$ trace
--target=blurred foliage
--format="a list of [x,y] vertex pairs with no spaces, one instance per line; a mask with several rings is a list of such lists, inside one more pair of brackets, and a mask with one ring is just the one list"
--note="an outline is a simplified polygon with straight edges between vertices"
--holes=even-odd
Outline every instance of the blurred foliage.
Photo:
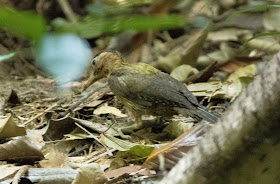
[[265,10],[271,8],[280,8],[280,5],[256,5],[258,6],[249,7],[251,8],[246,8],[239,10],[233,12],[228,18],[229,19],[241,13],[260,10]]
[[0,62],[11,58],[15,55],[15,52],[11,52],[13,53],[10,53],[6,55],[0,55]]
[[109,1],[106,3],[98,3],[98,1],[93,4],[89,4],[86,8],[89,13],[92,14],[102,15],[103,16],[108,15],[128,13],[128,12],[133,13],[134,9],[133,7],[138,6],[149,5],[155,2],[155,0],[131,0],[127,1]]
[[143,16],[137,15],[126,17],[128,16],[106,17],[94,15],[89,15],[77,23],[69,23],[65,22],[59,25],[56,24],[56,31],[60,33],[75,33],[82,37],[87,38],[99,36],[106,33],[119,33],[123,31],[129,30],[144,31],[152,29],[153,30],[165,29],[176,28],[184,26],[185,22],[185,17],[178,15],[172,15],[150,16]]
[[[258,6],[249,7],[251,8],[246,8],[239,10],[233,12],[227,19],[230,19],[237,15],[241,13],[253,11],[264,10],[272,8],[280,8],[280,5],[256,5]],[[261,37],[268,36],[279,36],[280,34],[280,32],[270,32],[266,33],[261,33],[254,36],[244,41],[243,45],[247,45],[248,43],[249,42],[254,39]]]
[[11,32],[25,36],[34,40],[39,40],[43,34],[45,30],[46,24],[46,22],[44,18],[34,13],[30,12],[28,12],[18,11],[12,8],[8,7],[0,7],[0,28],[4,29]]
[[250,42],[252,40],[253,40],[260,37],[271,36],[280,36],[280,32],[270,32],[266,33],[261,33],[257,34],[244,42],[243,45],[247,45],[249,41]]

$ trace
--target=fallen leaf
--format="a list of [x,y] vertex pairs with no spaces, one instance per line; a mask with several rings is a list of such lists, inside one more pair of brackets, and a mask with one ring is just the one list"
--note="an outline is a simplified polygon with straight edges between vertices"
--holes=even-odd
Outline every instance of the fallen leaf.
[[108,129],[110,126],[110,124],[104,124],[91,122],[89,121],[76,118],[71,118],[81,125],[85,126],[97,132],[102,133],[106,131],[106,133],[107,133],[114,136],[118,136],[119,134],[116,130],[112,128]]
[[263,24],[266,30],[273,31],[280,31],[280,25],[279,21],[280,17],[280,12],[279,8],[269,8],[265,13],[264,11],[263,18]]
[[101,169],[99,165],[95,163],[90,163],[92,164],[76,164],[74,165],[79,166],[79,172],[77,176],[72,183],[73,184],[101,184],[105,183],[108,179],[106,177],[104,173]]
[[166,126],[163,130],[165,132],[166,132],[170,135],[174,137],[177,137],[181,135],[188,130],[193,127],[194,123],[187,123],[180,121],[172,121],[171,123]]
[[125,141],[106,134],[107,135],[101,135],[101,139],[103,139],[104,144],[111,148],[114,148],[120,151],[127,151],[132,147],[136,145],[137,145],[137,144],[129,142],[130,141]]
[[178,161],[187,154],[189,150],[197,144],[205,134],[213,125],[209,123],[203,122],[199,123],[191,129],[183,134],[179,137],[174,140],[170,143],[164,146],[156,146],[152,153],[151,154],[144,163],[143,162],[142,168],[152,169],[155,170],[159,170],[160,164],[159,160],[159,156],[162,155],[164,158],[164,163],[165,169],[170,169],[174,166],[175,166]]
[[9,112],[6,116],[0,116],[0,139],[3,139],[13,137],[26,135],[26,131],[24,127],[17,126],[14,122],[13,118]]
[[0,145],[0,160],[13,161],[13,162],[24,163],[29,162],[34,163],[32,162],[38,161],[44,158],[44,157],[41,151],[30,142],[26,140],[20,139],[16,140],[13,140],[6,143]]
[[257,69],[255,64],[253,64],[243,67],[240,68],[230,75],[227,80],[229,82],[236,86],[235,88],[235,92],[232,98],[231,97],[231,102],[235,100],[238,95],[245,89],[246,85],[253,81],[255,74],[256,76]]
[[194,75],[199,72],[198,71],[197,69],[190,66],[191,65],[187,65],[183,64],[185,65],[181,65],[172,70],[171,74],[170,72],[170,76],[171,76],[179,81],[183,81],[187,79],[190,76]]
[[[111,179],[116,178],[122,175],[127,173],[128,174],[135,172],[136,172],[142,169],[141,166],[137,165],[132,165],[134,166],[129,166],[123,167],[113,170],[106,172],[105,175],[108,179]],[[148,176],[152,174],[155,174],[155,171],[149,170],[145,170],[138,172],[139,175]]]
[[116,107],[108,106],[108,105],[106,102],[103,106],[99,107],[96,109],[95,109],[93,113],[96,115],[107,114],[112,114],[119,117],[127,117],[127,115],[122,113],[119,109],[115,108]]
[[76,127],[75,122],[72,118],[68,117],[64,117],[66,118],[63,118],[55,120],[50,120],[46,133],[43,136],[44,140],[48,141],[59,140],[63,138],[65,134],[67,134],[74,130],[77,126]]
[[[263,14],[259,12],[254,12],[250,11],[252,12],[241,12],[223,20],[217,23],[216,23],[215,27],[217,28],[221,28],[230,27],[239,28],[243,29],[248,30],[260,31],[263,30]],[[241,20],[243,21],[240,21]]]
[[151,153],[153,150],[155,146],[153,145],[136,145],[132,147],[128,150],[128,153],[141,157],[146,157],[151,154]]
[[207,40],[214,42],[229,41],[239,41],[239,38],[247,34],[251,34],[249,30],[240,29],[236,28],[224,28],[222,29],[217,31],[211,32],[208,35]]
[[255,58],[248,58],[250,57],[242,58],[236,58],[238,57],[230,59],[228,62],[227,62],[219,66],[219,70],[224,71],[230,73],[234,72],[235,71],[241,67],[243,67],[256,62],[260,60],[260,58],[256,57],[258,58],[253,57]]
[[61,152],[54,147],[56,146],[51,145],[46,148],[44,152],[46,152],[45,156],[45,160],[40,161],[40,166],[44,168],[60,168],[64,166],[68,159],[67,155]]
[[163,69],[168,72],[170,72],[175,68],[180,65],[185,64],[193,66],[195,66],[201,50],[202,50],[203,46],[204,43],[208,33],[206,30],[202,30],[198,32],[189,37],[189,39],[179,45],[170,51],[169,47],[169,51],[168,55],[164,56],[159,56],[158,61],[159,65],[158,67]]
[[131,154],[141,157],[143,157],[147,156],[151,153],[154,148],[154,145],[142,145],[134,143],[130,143],[132,142],[122,140],[109,135],[106,135],[102,136],[102,137],[104,141],[104,144],[111,148],[114,148],[120,151],[126,151]]
[[227,79],[227,81],[232,81],[236,82],[238,81],[240,77],[254,77],[256,75],[257,71],[256,65],[254,64],[250,64],[252,65],[248,65],[240,68],[230,75]]
[[9,97],[7,101],[13,108],[14,106],[22,104],[22,103],[19,98],[16,92],[17,91],[15,91],[12,89]]
[[0,165],[0,169],[1,173],[0,178],[0,182],[1,182],[5,181],[3,180],[9,178],[13,178],[14,176],[21,167],[20,166],[8,165]]
[[202,82],[206,82],[214,75],[212,74],[218,70],[217,66],[217,62],[213,62],[213,63],[209,65],[205,68],[197,73],[193,75],[192,75],[184,80],[184,83],[193,83]]
[[231,99],[239,92],[238,85],[239,84],[231,82],[227,81],[222,83],[222,82],[215,81],[211,81],[211,82],[198,83],[190,84],[186,87],[193,93],[194,96],[199,97],[217,98],[224,99]]

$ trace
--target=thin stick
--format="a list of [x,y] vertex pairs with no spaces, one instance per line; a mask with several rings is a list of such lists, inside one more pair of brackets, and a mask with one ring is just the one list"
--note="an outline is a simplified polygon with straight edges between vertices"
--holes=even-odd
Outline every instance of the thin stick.
[[73,11],[70,6],[68,1],[66,0],[58,0],[58,2],[60,5],[62,9],[68,20],[70,20],[72,22],[77,22],[78,19],[77,16]]
[[109,150],[108,150],[105,152],[99,155],[94,157],[89,160],[85,161],[85,163],[90,163],[95,161],[103,157],[104,156],[113,154],[111,153],[115,151],[118,149],[113,148]]
[[106,83],[103,83],[95,87],[91,88],[90,89],[81,99],[74,104],[68,108],[66,112],[62,113],[61,114],[62,117],[66,116],[67,114],[76,108],[88,98],[97,91],[107,86],[108,84],[108,82],[104,82]]
[[75,123],[76,125],[77,126],[87,133],[98,142],[104,147],[107,148],[107,146],[102,143],[99,139],[100,138],[98,138],[86,129],[84,127],[77,123]]
[[49,111],[56,106],[57,106],[57,103],[55,103],[55,104],[51,106],[42,112],[38,114],[32,118],[27,121],[22,124],[25,125],[26,125],[39,117],[44,115],[47,111]]
[[13,178],[12,184],[18,184],[20,180],[21,176],[23,176],[28,170],[28,166],[26,165],[22,167],[21,167],[19,171],[17,172]]

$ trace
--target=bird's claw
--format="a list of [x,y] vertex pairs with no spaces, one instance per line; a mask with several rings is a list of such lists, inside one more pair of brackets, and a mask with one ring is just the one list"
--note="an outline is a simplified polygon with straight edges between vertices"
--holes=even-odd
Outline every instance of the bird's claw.
[[123,133],[124,129],[126,129],[126,127],[124,128],[118,128],[117,131],[121,138],[125,139],[129,139],[132,138],[128,135],[126,135]]

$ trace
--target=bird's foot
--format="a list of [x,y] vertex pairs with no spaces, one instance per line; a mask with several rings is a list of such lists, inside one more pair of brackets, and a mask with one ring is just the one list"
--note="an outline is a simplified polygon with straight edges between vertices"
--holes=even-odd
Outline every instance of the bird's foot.
[[134,125],[126,126],[127,127],[118,128],[118,130],[117,130],[119,134],[122,138],[127,139],[131,137],[127,135],[124,135],[124,133],[131,133],[135,130],[139,129],[143,127],[143,124],[142,123],[138,124],[140,123],[135,123]]
[[[123,132],[125,132],[124,129],[126,129],[126,127],[125,128],[118,128],[117,131],[121,138],[123,138],[123,139],[130,139],[131,137],[129,135],[125,135]],[[126,131],[127,132],[127,131]]]

